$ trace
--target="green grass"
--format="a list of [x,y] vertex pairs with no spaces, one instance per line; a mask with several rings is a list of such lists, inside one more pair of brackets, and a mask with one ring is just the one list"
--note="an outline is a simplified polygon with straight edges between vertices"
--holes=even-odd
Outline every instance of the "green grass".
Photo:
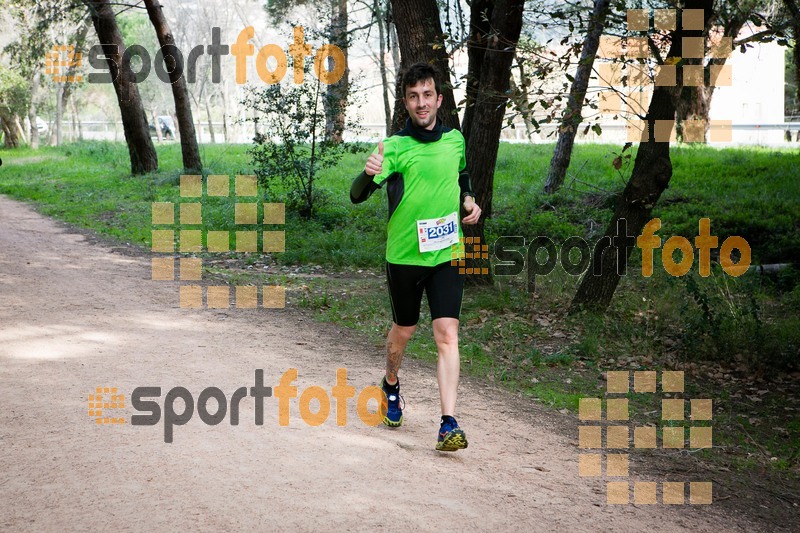
[[[710,217],[712,234],[722,237],[737,235],[745,237],[753,250],[753,263],[787,262],[800,255],[800,241],[795,237],[800,226],[800,180],[795,179],[800,153],[755,148],[718,150],[706,147],[677,147],[673,149],[674,177],[653,215],[662,218],[661,238],[676,235],[694,238],[699,218]],[[132,243],[148,246],[150,201],[176,201],[181,154],[177,143],[158,146],[161,173],[131,178],[125,145],[103,142],[91,142],[33,151],[25,149],[3,151],[6,163],[0,175],[0,192],[40,204],[42,212]],[[572,235],[595,239],[611,216],[610,206],[621,191],[629,168],[619,173],[610,165],[617,147],[604,145],[576,145],[564,191],[549,197],[541,192],[552,149],[550,145],[502,145],[495,175],[494,217],[487,222],[487,238],[491,243],[500,235],[548,236],[557,243]],[[315,221],[303,221],[289,214],[286,253],[281,256],[282,262],[323,264],[338,267],[380,266],[385,235],[385,200],[382,194],[359,206],[351,206],[348,198],[349,182],[362,169],[364,154],[347,154],[339,165],[321,175],[319,184],[326,198]],[[205,145],[202,149],[207,174],[252,173],[245,145]],[[204,209],[205,229],[233,229],[231,203],[210,201]]]
[[[775,276],[746,275],[735,279],[715,269],[709,278],[698,277],[696,262],[690,275],[675,279],[663,272],[658,253],[653,277],[637,275],[637,251],[633,252],[630,273],[623,278],[607,314],[567,316],[565,311],[579,281],[558,267],[551,274],[537,278],[535,293],[527,294],[525,275],[496,279],[496,287],[467,288],[462,315],[462,365],[464,372],[502,384],[554,408],[577,411],[580,396],[603,397],[605,384],[600,377],[605,370],[685,369],[691,380],[686,397],[713,397],[720,407],[715,413],[715,441],[724,451],[705,454],[740,466],[763,465],[796,475],[800,468],[800,424],[787,422],[800,408],[796,388],[781,389],[786,370],[798,367],[800,342],[800,271],[788,268]],[[319,183],[326,199],[311,222],[287,212],[285,254],[218,254],[205,263],[207,275],[238,283],[280,282],[288,287],[289,304],[307,309],[320,319],[361,331],[376,344],[382,344],[390,314],[381,269],[385,239],[386,201],[383,193],[353,207],[347,194],[351,180],[363,167],[364,154],[349,154],[336,167],[322,174]],[[796,180],[799,152],[758,148],[716,149],[692,146],[672,148],[674,177],[652,215],[662,219],[661,242],[676,234],[694,240],[699,218],[711,218],[711,235],[745,237],[752,248],[753,263],[793,262],[800,254],[800,180]],[[43,213],[123,241],[150,247],[151,202],[179,202],[180,152],[177,144],[158,145],[161,172],[132,178],[125,145],[96,142],[37,150],[1,150],[0,193],[36,203]],[[486,223],[489,243],[501,235],[548,236],[557,243],[574,234],[592,242],[604,229],[631,168],[617,172],[611,164],[618,146],[577,145],[564,189],[551,197],[541,192],[553,145],[501,145],[495,175],[494,216]],[[205,174],[252,174],[244,145],[203,145]],[[202,229],[234,230],[232,199],[205,199]],[[428,318],[424,314],[408,355],[432,362],[436,357]],[[653,395],[630,394],[632,415],[641,416],[660,408]],[[263,267],[277,264],[284,273],[259,274]],[[286,275],[289,264],[306,274],[301,278]]]

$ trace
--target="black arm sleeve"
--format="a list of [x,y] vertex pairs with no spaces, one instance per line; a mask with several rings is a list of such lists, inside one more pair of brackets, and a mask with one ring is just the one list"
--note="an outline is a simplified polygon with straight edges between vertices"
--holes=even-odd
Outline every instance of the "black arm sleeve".
[[468,173],[466,169],[460,172],[459,177],[459,185],[461,193],[460,197],[462,202],[466,196],[472,196],[474,200],[476,196],[472,189],[471,181]]
[[378,185],[373,182],[373,176],[367,175],[363,170],[355,179],[351,185],[350,194],[351,202],[355,204],[363,202],[369,198],[374,191],[380,188]]

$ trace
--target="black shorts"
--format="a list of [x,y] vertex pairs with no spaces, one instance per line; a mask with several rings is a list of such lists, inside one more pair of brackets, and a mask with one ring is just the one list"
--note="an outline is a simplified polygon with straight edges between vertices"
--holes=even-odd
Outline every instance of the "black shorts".
[[432,320],[445,317],[458,319],[460,315],[464,282],[464,276],[458,273],[458,267],[446,262],[435,266],[398,265],[390,263],[386,264],[387,279],[394,322],[401,326],[412,326],[418,324],[423,290],[426,293]]

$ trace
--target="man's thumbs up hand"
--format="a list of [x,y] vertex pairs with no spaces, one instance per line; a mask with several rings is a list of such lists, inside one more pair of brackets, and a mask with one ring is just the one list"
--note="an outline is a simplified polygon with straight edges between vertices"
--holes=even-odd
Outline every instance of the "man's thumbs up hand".
[[381,174],[383,172],[382,165],[384,157],[384,145],[381,140],[378,145],[378,152],[370,155],[366,163],[364,172],[368,175],[373,176]]

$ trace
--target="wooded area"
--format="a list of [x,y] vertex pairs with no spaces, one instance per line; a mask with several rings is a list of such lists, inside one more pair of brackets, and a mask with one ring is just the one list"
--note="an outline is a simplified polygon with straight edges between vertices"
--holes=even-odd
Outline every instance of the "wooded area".
[[[379,72],[386,133],[402,129],[407,115],[398,94],[400,73],[412,63],[426,60],[441,71],[444,100],[439,113],[444,124],[461,130],[467,142],[466,153],[475,192],[484,214],[478,226],[465,228],[468,235],[486,243],[485,223],[495,215],[494,176],[502,130],[522,118],[529,135],[549,122],[560,124],[550,168],[543,189],[553,195],[564,185],[576,136],[580,130],[601,132],[591,82],[599,68],[595,63],[602,37],[644,35],[626,30],[632,6],[623,1],[597,0],[583,3],[525,2],[520,0],[474,1],[468,9],[458,1],[416,0],[268,2],[258,5],[272,22],[289,27],[297,17],[313,14],[321,23],[305,30],[311,40],[336,45],[345,53],[345,72],[338,82],[326,87],[320,102],[325,124],[320,142],[337,144],[354,134],[353,106],[364,90],[353,68],[354,50],[368,50],[368,58]],[[17,37],[6,45],[0,72],[0,119],[6,147],[39,146],[44,129],[38,114],[55,100],[55,127],[47,128],[55,145],[62,143],[62,120],[71,106],[78,133],[82,130],[76,101],[97,88],[77,78],[90,65],[106,62],[108,73],[102,81],[112,84],[129,154],[131,174],[147,174],[160,169],[152,136],[180,139],[184,171],[203,169],[194,115],[205,112],[212,140],[216,136],[212,115],[221,116],[225,140],[233,123],[251,123],[263,143],[279,138],[259,117],[258,107],[227,109],[241,94],[226,71],[220,84],[218,52],[228,45],[196,49],[186,46],[202,27],[217,40],[220,34],[208,26],[246,24],[243,7],[255,5],[247,2],[185,9],[174,30],[157,0],[126,4],[100,0],[85,0],[80,5],[64,0],[12,0],[1,11],[18,28]],[[681,67],[674,87],[655,86],[646,112],[629,114],[625,120],[642,120],[651,133],[638,144],[632,172],[616,201],[614,214],[600,241],[616,237],[619,220],[626,221],[629,232],[639,235],[671,178],[670,143],[655,139],[656,121],[675,121],[677,140],[682,141],[686,122],[702,120],[708,137],[709,111],[715,87],[707,68],[724,66],[727,57],[696,58],[682,51],[683,42],[698,38],[706,51],[713,49],[720,38],[730,38],[733,48],[743,51],[757,43],[774,42],[793,49],[794,92],[800,91],[797,46],[798,8],[795,0],[701,1],[664,1],[647,2],[647,9],[678,14],[673,29],[647,33],[650,68],[675,65],[704,68],[707,84],[684,83]],[[617,264],[628,257],[597,246],[593,252],[589,270],[598,274],[584,276],[570,307],[575,311],[588,307],[602,310],[609,306],[622,274]],[[61,79],[42,75],[53,44],[72,46],[85,54],[82,69],[73,64]],[[702,9],[705,23],[702,28],[684,29],[681,12]],[[93,27],[104,56],[86,52],[88,28]],[[470,277],[470,283],[493,284],[491,273]],[[150,51],[134,40],[145,38],[158,45],[160,52]],[[158,86],[153,71],[165,71],[169,83]],[[306,182],[313,183],[316,164],[312,157]],[[317,142],[314,135],[294,137],[296,143]],[[310,206],[315,194],[310,187],[304,193]],[[455,89],[464,90],[463,101],[456,101]],[[255,36],[251,45],[254,51],[263,46]],[[325,69],[336,68],[329,56]],[[170,99],[164,97],[165,85],[169,85]],[[740,37],[746,24],[753,30]],[[628,67],[637,62],[619,58]]]

